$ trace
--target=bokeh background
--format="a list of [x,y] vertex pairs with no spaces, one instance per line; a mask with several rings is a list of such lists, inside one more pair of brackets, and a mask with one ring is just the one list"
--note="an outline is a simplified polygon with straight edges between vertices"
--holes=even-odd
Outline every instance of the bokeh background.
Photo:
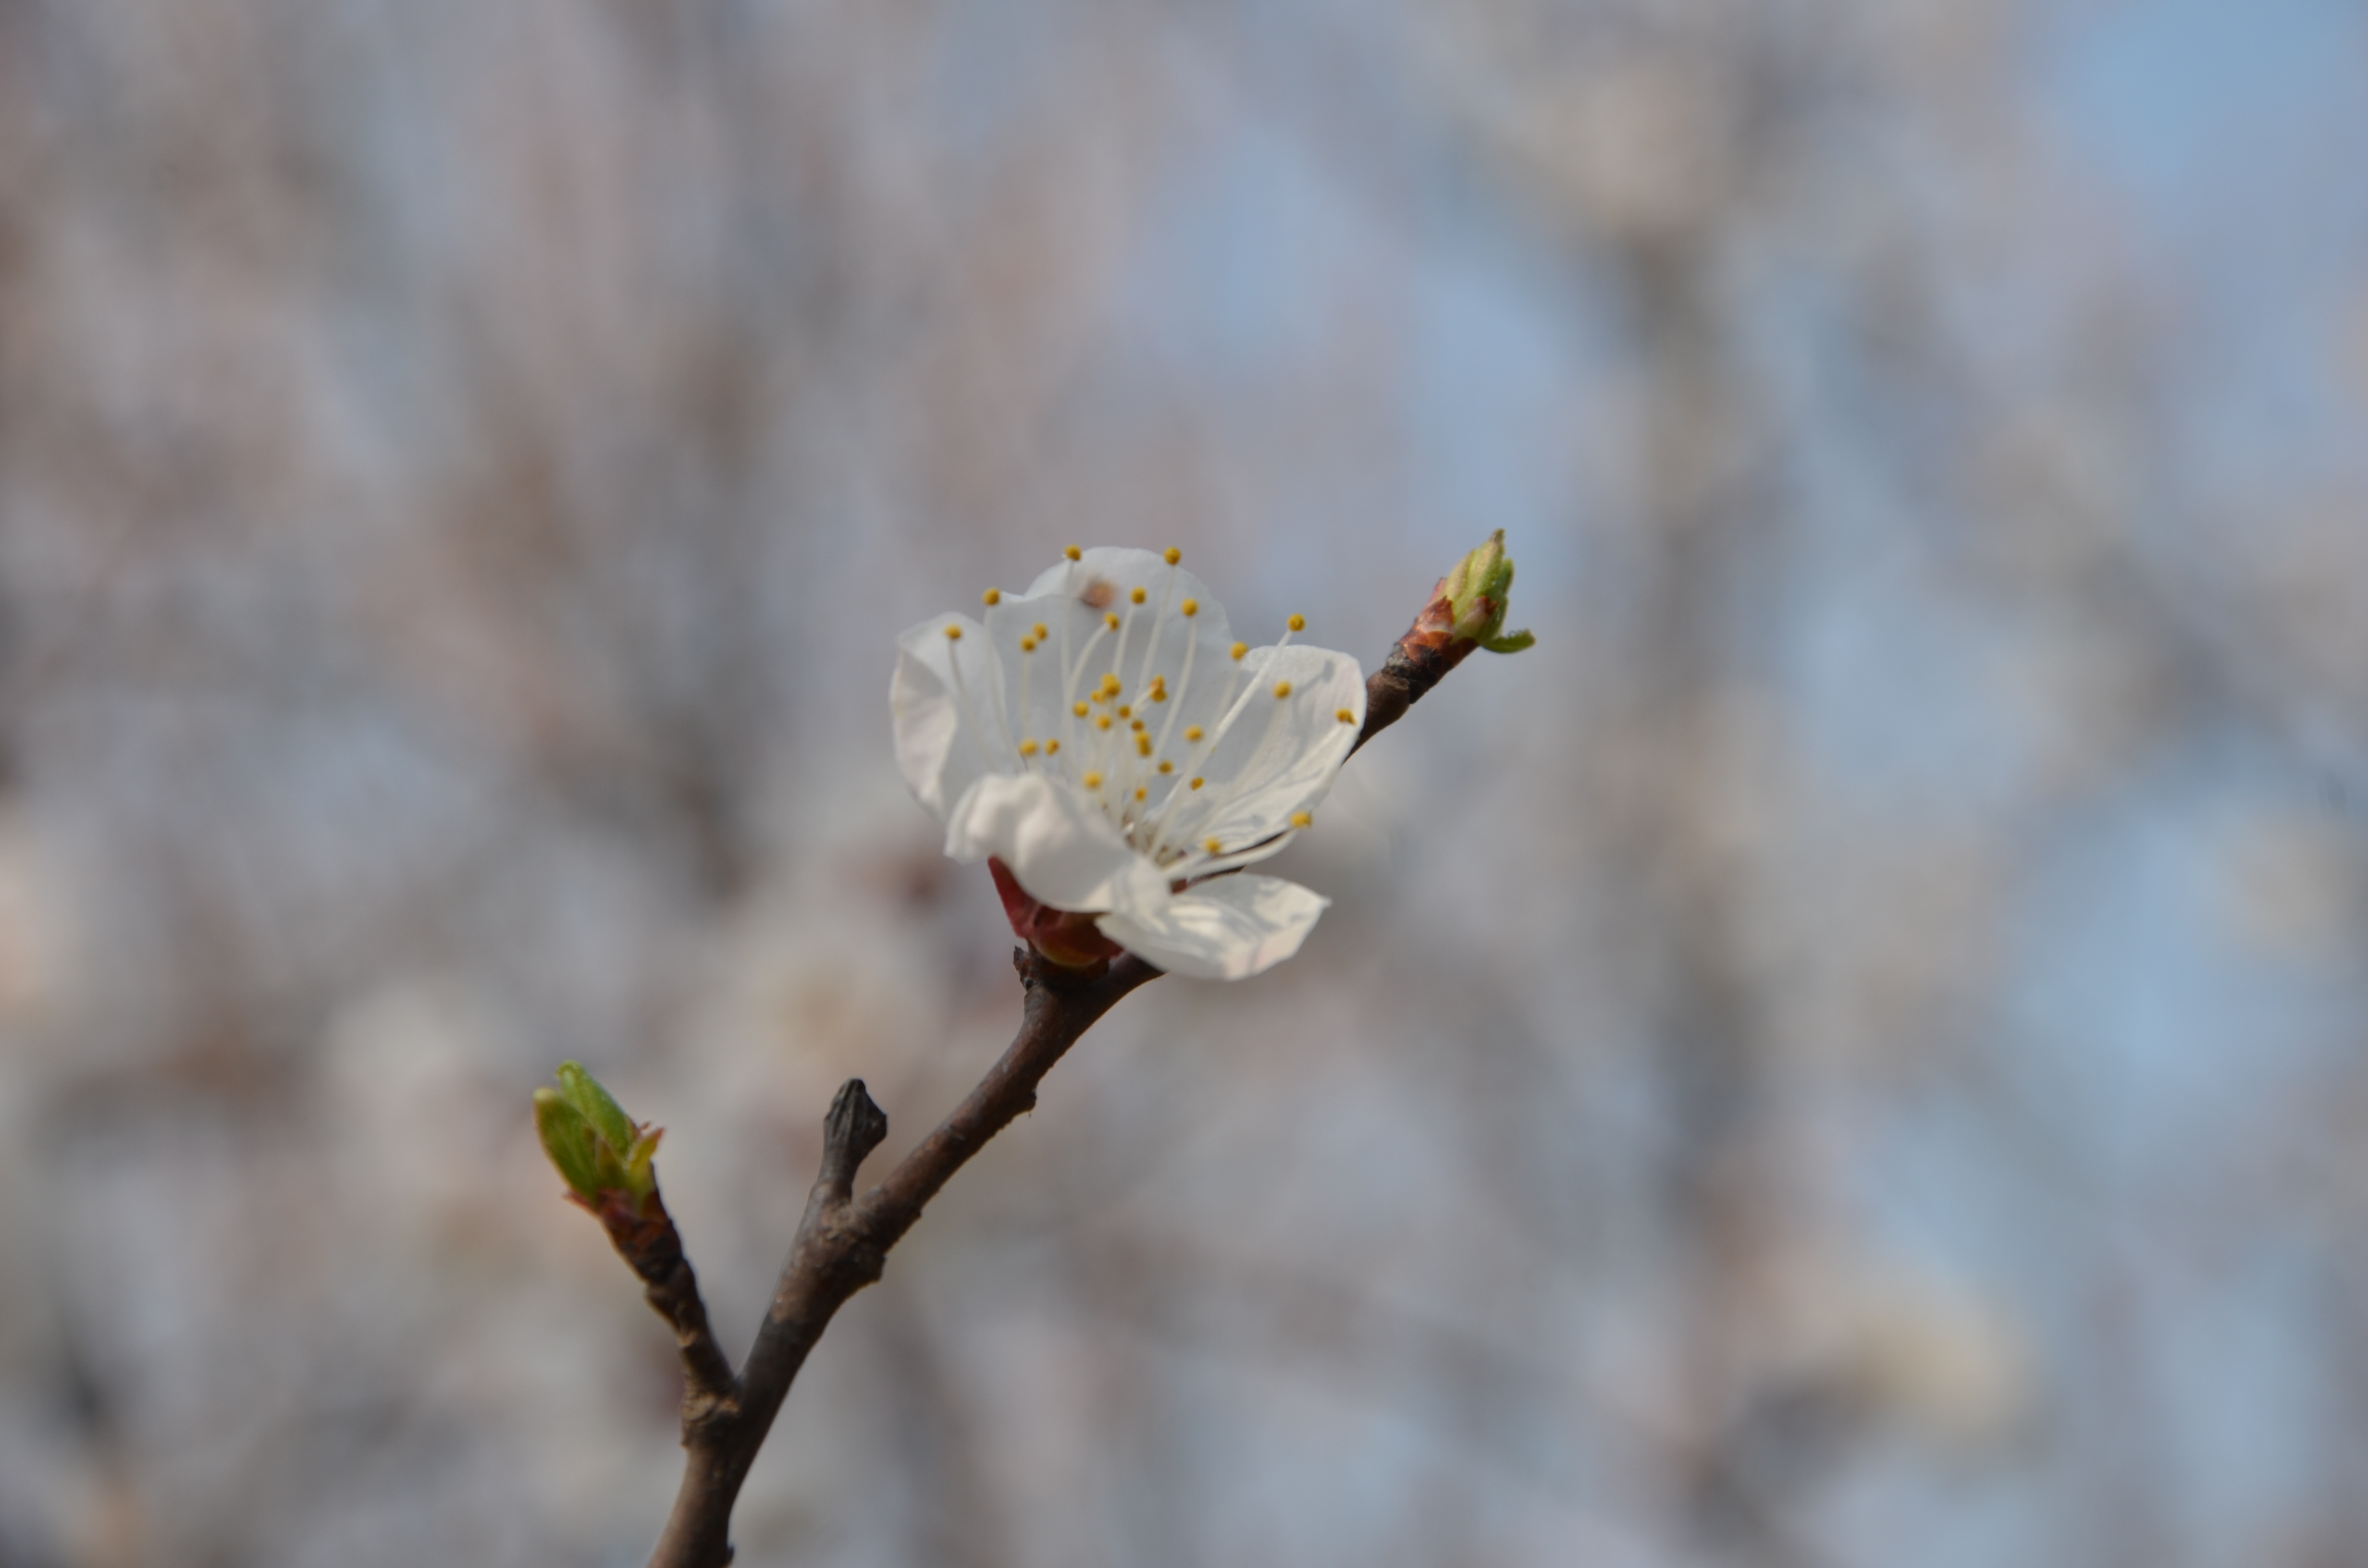
[[660,1169],[729,1343],[746,1345],[798,1213],[835,1083],[865,1075],[906,1148],[993,1059],[1016,1017],[1008,937],[984,871],[950,867],[892,767],[885,699],[894,632],[1087,543],[1177,544],[1249,629],[1305,612],[1312,640],[1376,661],[1458,551],[1505,528],[1537,652],[1473,661],[1357,762],[1284,870],[1337,901],[1299,959],[1252,983],[1154,985],[1099,1027],[837,1322],[797,1387],[739,1512],[744,1563],[1033,1568],[1648,1564],[2356,1568],[2368,1529],[2368,16],[2349,0],[0,0],[0,1565],[638,1564],[677,1472],[667,1337],[530,1142],[528,1092],[572,1054],[668,1131]]

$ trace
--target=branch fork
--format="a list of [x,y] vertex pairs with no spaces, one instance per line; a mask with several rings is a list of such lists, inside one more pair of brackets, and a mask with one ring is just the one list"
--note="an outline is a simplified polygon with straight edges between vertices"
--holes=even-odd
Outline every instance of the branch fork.
[[[1013,955],[1024,994],[1022,1022],[1010,1046],[954,1110],[875,1186],[857,1195],[859,1168],[887,1137],[888,1119],[859,1078],[844,1083],[826,1114],[822,1162],[757,1339],[737,1373],[715,1339],[694,1274],[646,1161],[656,1132],[635,1126],[574,1062],[561,1074],[607,1142],[577,1129],[551,1090],[537,1096],[547,1146],[643,1285],[646,1301],[675,1332],[685,1380],[680,1422],[687,1460],[677,1499],[649,1568],[723,1568],[734,1560],[728,1528],[738,1493],[803,1361],[840,1305],[882,1277],[888,1254],[954,1173],[1015,1118],[1035,1108],[1037,1085],[1079,1037],[1121,998],[1162,971],[1135,955],[1054,948],[1077,963],[1058,963],[1033,942]],[[1512,578],[1500,535],[1461,562],[1366,683],[1366,716],[1350,752],[1394,722],[1476,646],[1507,653],[1529,645],[1529,633],[1501,636],[1504,592]]]
[[650,1568],[721,1568],[734,1558],[728,1536],[732,1506],[803,1360],[840,1305],[882,1275],[887,1256],[949,1178],[998,1131],[1034,1105],[1036,1086],[1069,1047],[1118,1000],[1161,971],[1129,956],[1076,971],[1022,949],[1014,955],[1027,997],[1020,1029],[1009,1048],[956,1109],[876,1186],[856,1196],[859,1167],[887,1136],[888,1119],[859,1078],[841,1085],[827,1114],[820,1169],[757,1339],[737,1376],[715,1341],[693,1276],[671,1221],[658,1205],[661,1234],[628,1250],[616,1230],[610,1234],[643,1279],[649,1303],[676,1331],[686,1380],[682,1415],[687,1463],[676,1503]]

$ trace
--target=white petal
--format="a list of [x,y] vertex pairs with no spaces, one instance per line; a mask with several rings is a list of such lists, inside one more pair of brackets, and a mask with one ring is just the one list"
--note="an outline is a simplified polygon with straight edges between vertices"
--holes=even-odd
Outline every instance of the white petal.
[[[1041,575],[1017,608],[1048,623],[1057,639],[1060,623],[1053,610],[1084,613],[1071,643],[1072,657],[1084,655],[1085,639],[1107,612],[1118,613],[1126,631],[1124,668],[1115,668],[1119,639],[1106,636],[1082,673],[1082,684],[1088,689],[1105,669],[1115,670],[1130,699],[1145,687],[1154,674],[1165,675],[1171,689],[1179,687],[1187,643],[1196,642],[1193,714],[1178,723],[1212,723],[1211,710],[1233,689],[1228,652],[1232,635],[1224,610],[1201,579],[1150,551],[1099,546],[1084,551],[1080,562],[1060,563]],[[1185,618],[1178,608],[1186,598],[1195,602],[1196,615]],[[1130,596],[1137,586],[1145,592],[1144,603],[1136,606]]]
[[1097,608],[1121,608],[1127,590],[1138,585],[1146,588],[1149,600],[1155,605],[1172,572],[1178,598],[1192,597],[1207,607],[1214,603],[1207,584],[1182,567],[1169,567],[1160,553],[1145,550],[1118,547],[1096,547],[1085,550],[1077,562],[1063,561],[1042,574],[1028,588],[1022,597],[1058,594],[1076,598],[1094,581],[1109,582],[1117,591],[1120,603]]
[[[1000,663],[984,628],[967,617],[956,614],[938,617],[907,630],[898,640],[898,660],[892,681],[891,702],[897,764],[909,788],[921,803],[942,820],[951,805],[983,774],[1019,767],[1019,759],[1005,735],[997,701],[1004,682]],[[964,635],[953,640],[945,635],[948,626],[959,627]]]
[[[1366,708],[1363,680],[1357,662],[1347,654],[1311,646],[1257,650],[1244,661],[1259,687],[1206,767],[1210,786],[1171,821],[1164,836],[1169,843],[1190,846],[1197,861],[1201,845],[1214,837],[1229,863],[1241,864],[1278,850],[1295,813],[1313,811],[1324,799],[1361,728]],[[1285,699],[1270,696],[1273,684],[1289,679],[1292,694]],[[1189,861],[1175,870],[1189,876],[1198,866]],[[1263,851],[1250,851],[1248,846],[1269,840]]]
[[1144,960],[1167,971],[1194,978],[1233,980],[1252,976],[1295,954],[1329,901],[1301,886],[1274,878],[1247,874],[1217,878],[1173,896],[1161,912],[1113,911],[1095,922],[1102,933]]
[[[1064,750],[1057,772],[1099,765],[1081,758],[1097,752],[1086,725],[1065,705],[1091,695],[1106,673],[1118,676],[1121,701],[1134,705],[1156,745],[1156,758],[1172,762],[1178,778],[1198,772],[1206,751],[1183,738],[1190,727],[1212,733],[1245,676],[1230,656],[1232,633],[1223,608],[1197,577],[1148,551],[1097,548],[1042,574],[1023,598],[1006,597],[985,619],[1012,685],[1006,702],[1020,737],[1061,737]],[[1037,623],[1047,627],[1045,642],[1032,654],[1019,652],[1018,641]],[[1164,679],[1165,700],[1144,701],[1155,676]],[[1119,615],[1122,635],[1105,631],[1105,615]],[[1023,668],[1030,681],[1024,703],[1016,687]],[[1141,606],[1131,599],[1136,586],[1146,594]],[[1182,615],[1181,604],[1192,600],[1195,615]]]
[[961,862],[974,863],[992,856],[1004,861],[1022,888],[1039,901],[1060,909],[1092,912],[1123,908],[1156,910],[1170,898],[1166,877],[1126,842],[1117,829],[1076,786],[1037,774],[982,777],[963,794],[948,818],[946,854]]
[[[1092,665],[1077,677],[1081,690],[1091,688],[1108,665],[1114,641],[1106,633],[1097,645],[1092,638],[1102,626],[1101,614],[1076,600],[1059,596],[1042,596],[1029,599],[1007,598],[986,614],[988,639],[998,649],[1007,675],[1002,700],[1014,723],[1015,738],[1064,737],[1064,746],[1076,744],[1076,722],[1065,710],[1067,664],[1081,660]],[[1022,653],[1019,645],[1037,623],[1047,626],[1047,636],[1034,652]],[[1020,687],[1021,671],[1028,676],[1024,705]],[[1089,645],[1097,651],[1088,658]]]

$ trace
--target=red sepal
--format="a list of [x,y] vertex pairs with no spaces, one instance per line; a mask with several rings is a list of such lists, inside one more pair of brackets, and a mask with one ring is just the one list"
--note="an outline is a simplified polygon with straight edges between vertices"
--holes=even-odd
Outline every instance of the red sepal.
[[1094,914],[1060,910],[1042,903],[1026,892],[999,858],[989,858],[988,866],[1013,932],[1053,962],[1070,968],[1087,968],[1120,955],[1125,950],[1097,929]]

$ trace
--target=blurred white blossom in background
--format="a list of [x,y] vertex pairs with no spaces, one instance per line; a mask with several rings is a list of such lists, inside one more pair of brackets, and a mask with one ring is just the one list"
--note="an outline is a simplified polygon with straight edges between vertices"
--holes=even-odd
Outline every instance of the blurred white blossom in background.
[[905,1150],[994,1060],[1019,1006],[996,894],[902,790],[882,692],[896,631],[1078,538],[1181,550],[1245,627],[1307,620],[1370,666],[1459,550],[1504,528],[1537,653],[1467,665],[1343,769],[1314,832],[1261,867],[1334,901],[1291,962],[1238,986],[1151,985],[1093,1031],[835,1323],[796,1386],[737,1517],[745,1564],[2192,1564],[2325,1568],[2368,1559],[2368,1198],[2360,871],[2368,773],[2361,268],[2368,198],[2325,158],[2368,137],[2363,21],[2351,7],[1476,0],[1441,7],[270,0],[0,3],[0,1565],[639,1562],[672,1495],[677,1384],[667,1335],[534,1146],[528,1096],[574,1057],[666,1131],[657,1167],[727,1346],[748,1343],[813,1175],[832,1089],[864,1076]]

